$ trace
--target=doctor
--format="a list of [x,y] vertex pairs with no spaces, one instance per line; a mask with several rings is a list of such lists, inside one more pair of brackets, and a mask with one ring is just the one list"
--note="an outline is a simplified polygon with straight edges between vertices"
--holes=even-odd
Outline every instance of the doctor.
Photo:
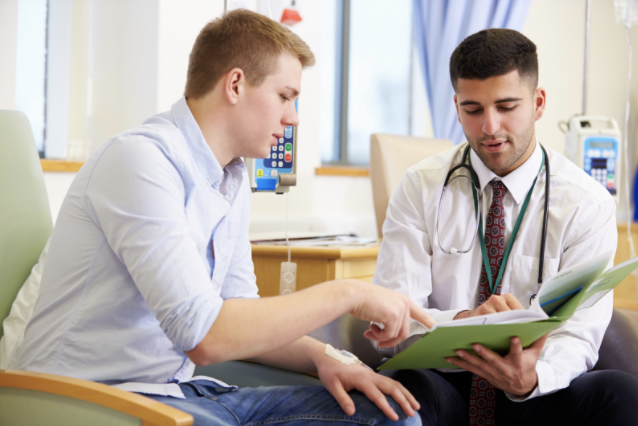
[[[450,68],[456,111],[468,141],[408,169],[390,201],[383,229],[383,239],[373,283],[405,293],[438,322],[529,307],[531,297],[539,291],[539,266],[547,190],[548,194],[547,229],[541,280],[545,282],[562,270],[609,251],[611,267],[617,242],[616,205],[608,191],[567,159],[546,146],[544,151],[536,138],[535,122],[542,117],[546,104],[546,91],[538,86],[538,63],[535,45],[522,34],[505,28],[480,31],[464,40],[451,55]],[[597,362],[598,350],[612,314],[612,293],[590,308],[578,312],[568,321],[524,350],[518,338],[512,338],[509,355],[501,356],[479,345],[474,346],[477,356],[461,350],[449,361],[465,372],[399,371],[393,373],[420,401],[423,424],[529,424],[631,424],[638,416],[638,380],[628,374],[612,371],[586,373]],[[441,200],[442,189],[450,169],[462,162],[467,148],[469,157],[464,159],[478,175],[485,250],[489,267],[486,273],[477,225],[471,181],[463,177],[451,180]],[[390,357],[409,345],[410,338],[394,348],[379,350]],[[468,168],[461,168],[451,175],[469,177]],[[423,333],[423,327],[413,323],[413,334]],[[516,222],[520,223],[517,235],[512,232]],[[549,186],[546,177],[547,165],[550,171]]]

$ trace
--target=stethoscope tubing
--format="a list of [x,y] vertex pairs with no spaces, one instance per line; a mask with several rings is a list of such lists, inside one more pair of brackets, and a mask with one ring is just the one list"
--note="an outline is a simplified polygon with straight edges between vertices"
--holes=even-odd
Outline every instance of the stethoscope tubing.
[[549,160],[545,148],[539,144],[544,153],[547,160],[545,163],[545,174],[546,178],[545,193],[545,198],[544,215],[542,231],[541,238],[541,248],[539,262],[539,272],[538,281],[539,287],[543,281],[543,275],[544,255],[545,251],[548,217],[549,196],[550,188],[550,171]]
[[[539,143],[544,155],[545,160],[545,196],[544,215],[542,225],[541,243],[540,252],[539,265],[538,286],[542,285],[543,277],[544,255],[545,251],[547,230],[549,211],[550,173],[549,159],[545,148]],[[478,176],[471,166],[465,162],[469,154],[469,145],[463,155],[460,163],[450,169],[444,182],[441,198],[439,202],[439,214],[443,196],[453,173],[459,169],[464,168],[470,172],[470,179],[475,186],[479,181]],[[464,251],[459,250],[455,253],[468,253],[474,246],[476,234],[469,249]],[[439,236],[439,246],[445,253],[452,254],[444,250],[441,245]],[[438,215],[436,227],[438,235]],[[535,295],[530,300],[531,303]],[[476,233],[478,232],[478,227]]]

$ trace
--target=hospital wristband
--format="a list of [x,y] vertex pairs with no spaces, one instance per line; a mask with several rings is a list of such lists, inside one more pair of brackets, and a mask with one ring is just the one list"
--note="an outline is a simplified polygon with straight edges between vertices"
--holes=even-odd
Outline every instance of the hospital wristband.
[[347,351],[343,350],[339,351],[333,347],[329,344],[326,344],[325,350],[325,354],[345,364],[353,364],[357,363],[374,372],[374,370],[360,360],[353,354]]

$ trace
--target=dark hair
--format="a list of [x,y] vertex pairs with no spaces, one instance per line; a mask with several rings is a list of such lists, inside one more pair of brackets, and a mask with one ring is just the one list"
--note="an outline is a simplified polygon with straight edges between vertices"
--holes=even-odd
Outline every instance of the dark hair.
[[452,84],[456,92],[458,79],[473,79],[484,80],[488,78],[506,74],[514,70],[518,70],[520,77],[529,79],[533,91],[538,85],[538,61],[535,44],[522,34],[514,30],[506,29],[486,29],[469,36],[455,49],[450,58],[450,75]]
[[199,33],[190,55],[185,92],[186,97],[195,99],[203,96],[213,89],[222,76],[234,68],[242,68],[249,84],[258,87],[268,75],[276,71],[278,57],[283,53],[287,53],[298,58],[303,67],[312,66],[316,59],[307,44],[297,35],[279,23],[260,14],[242,9],[238,9],[208,23]]

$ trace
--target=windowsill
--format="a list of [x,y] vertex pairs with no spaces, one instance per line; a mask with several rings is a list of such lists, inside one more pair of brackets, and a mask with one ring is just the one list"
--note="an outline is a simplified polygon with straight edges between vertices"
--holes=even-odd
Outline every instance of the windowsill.
[[315,170],[316,175],[331,176],[337,176],[360,177],[369,177],[369,167],[339,166],[323,166],[321,167],[317,167]]
[[[323,166],[315,169],[316,175],[331,176],[367,177],[369,176],[369,168],[365,167],[339,166]],[[43,172],[78,172],[84,163],[85,162],[78,162],[59,160],[54,160],[40,159]]]
[[40,161],[43,172],[70,172],[74,173],[80,170],[84,163],[85,162],[79,162],[59,160],[53,160],[41,159]]

